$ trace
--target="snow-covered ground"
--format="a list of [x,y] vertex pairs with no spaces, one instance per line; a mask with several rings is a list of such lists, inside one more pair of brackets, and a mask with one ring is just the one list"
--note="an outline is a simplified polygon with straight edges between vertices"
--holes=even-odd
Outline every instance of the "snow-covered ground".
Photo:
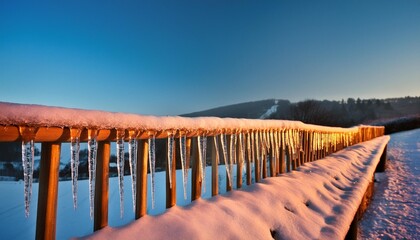
[[386,172],[375,175],[376,182],[374,198],[372,202],[361,221],[359,230],[360,239],[419,239],[420,229],[420,196],[419,192],[420,188],[420,129],[393,134],[388,147],[388,160]]

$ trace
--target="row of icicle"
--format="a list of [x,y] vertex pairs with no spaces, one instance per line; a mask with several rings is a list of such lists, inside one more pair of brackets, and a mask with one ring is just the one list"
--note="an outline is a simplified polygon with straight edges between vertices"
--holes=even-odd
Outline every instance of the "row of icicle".
[[[239,160],[242,164],[246,161],[252,162],[261,169],[262,162],[267,160],[271,148],[271,164],[277,164],[280,155],[279,150],[287,151],[293,160],[303,149],[303,131],[290,129],[285,130],[257,131],[241,132],[230,134],[229,145],[228,144],[228,134],[223,133],[214,137],[213,145],[217,159],[223,158],[229,185],[232,186],[233,170],[233,165],[238,163],[236,150],[239,146]],[[24,178],[25,214],[28,218],[32,189],[34,158],[34,139],[22,141],[22,155]],[[91,130],[88,139],[88,163],[89,183],[90,217],[93,219],[97,151],[98,143],[96,138],[97,130]],[[354,135],[341,133],[337,134],[312,132],[312,144],[311,149],[315,151],[332,147],[336,150],[337,143],[348,146],[354,143]],[[73,206],[77,209],[77,186],[81,129],[71,129],[71,167]],[[124,209],[124,155],[125,151],[124,144],[125,130],[117,130],[116,148],[117,152],[117,163],[120,203],[120,216],[123,217]],[[138,146],[137,138],[140,132],[129,130],[128,148],[130,169],[132,184],[133,212],[136,208],[137,156]],[[156,163],[155,134],[150,133],[148,140],[148,159],[150,174],[152,208],[155,208],[155,167]],[[199,156],[199,175],[205,193],[207,136],[204,134],[197,136]],[[179,140],[180,158],[182,170],[184,197],[187,200],[187,188],[188,176],[186,135],[180,132]],[[174,159],[175,142],[174,137],[176,132],[168,132],[167,143],[167,165],[171,167]],[[168,166],[169,185],[172,189],[172,168]],[[219,145],[223,150],[220,156]],[[290,164],[290,158],[287,163]]]

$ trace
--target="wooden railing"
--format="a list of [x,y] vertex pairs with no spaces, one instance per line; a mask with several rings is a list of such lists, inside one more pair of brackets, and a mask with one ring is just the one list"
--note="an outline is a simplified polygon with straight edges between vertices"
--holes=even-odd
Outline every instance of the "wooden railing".
[[[36,239],[55,239],[59,164],[61,143],[70,142],[74,133],[78,132],[79,142],[85,142],[94,137],[98,143],[95,185],[94,220],[93,226],[94,232],[108,225],[108,200],[109,178],[110,143],[122,138],[125,142],[136,138],[138,148],[137,155],[137,177],[135,203],[136,201],[135,218],[137,219],[147,214],[147,182],[149,145],[148,139],[152,137],[164,139],[171,135],[178,141],[182,137],[186,137],[186,150],[187,167],[191,162],[192,176],[192,201],[201,198],[202,180],[200,175],[199,148],[198,137],[206,136],[212,162],[211,191],[213,196],[219,194],[218,177],[218,168],[219,160],[225,157],[222,150],[220,135],[228,136],[228,150],[235,155],[237,167],[237,188],[242,188],[243,164],[245,164],[247,185],[252,183],[251,178],[258,182],[265,178],[294,170],[304,163],[317,160],[351,145],[384,135],[384,127],[360,126],[346,129],[316,126],[291,121],[206,118],[158,117],[136,115],[38,106],[4,103],[0,103],[0,142],[32,141],[42,143],[39,182],[36,235]],[[175,151],[172,151],[174,159],[171,166],[166,165],[166,208],[176,205],[176,166]],[[240,140],[235,144],[230,144],[231,136],[237,136]],[[232,190],[232,185],[227,181],[227,191]],[[254,163],[254,176],[251,176],[252,163]],[[171,188],[169,186],[169,179],[173,179]],[[219,155],[214,143],[218,144]],[[180,144],[173,144],[175,149]]]

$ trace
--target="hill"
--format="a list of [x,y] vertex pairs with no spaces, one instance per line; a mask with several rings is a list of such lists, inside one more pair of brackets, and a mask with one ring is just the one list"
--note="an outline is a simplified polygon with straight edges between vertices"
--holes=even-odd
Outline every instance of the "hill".
[[207,110],[181,115],[188,117],[209,116],[260,119],[258,118],[270,119],[298,120],[307,123],[322,125],[347,127],[362,124],[367,124],[377,120],[398,118],[420,114],[420,97],[406,97],[402,98],[374,99],[347,98],[347,100],[335,101],[325,100],[321,101],[317,100],[307,100],[295,103],[285,100],[270,99],[224,106]]
[[286,100],[281,100],[270,99],[266,100],[256,101],[236,104],[219,107],[202,111],[184,114],[180,116],[190,117],[207,116],[222,117],[241,118],[258,119],[262,117],[266,113],[270,110],[275,111],[282,106],[286,106],[286,107],[290,105],[290,101]]

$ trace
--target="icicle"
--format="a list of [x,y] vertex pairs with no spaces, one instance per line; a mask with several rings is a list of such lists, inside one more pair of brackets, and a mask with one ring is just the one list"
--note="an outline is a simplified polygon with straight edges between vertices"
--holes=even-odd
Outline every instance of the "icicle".
[[256,168],[260,169],[260,172],[262,172],[260,167],[261,166],[260,162],[261,164],[260,157],[261,159],[260,150],[260,132],[257,131],[256,133],[255,140],[255,150],[256,154],[255,163],[255,168]]
[[277,154],[276,147],[277,149],[276,145],[277,146],[275,142],[273,130],[271,130],[270,133],[270,138],[272,153],[272,158],[270,162],[270,167],[274,169],[274,173],[276,169],[277,158]]
[[155,133],[150,133],[149,131],[149,136],[148,140],[149,150],[148,149],[149,155],[149,164],[151,183],[151,193],[152,209],[154,209],[155,205],[155,167],[156,163],[155,146]]
[[[252,152],[251,137],[252,133],[248,132],[247,135],[247,149],[248,157],[247,161],[250,162],[252,162]],[[248,172],[247,174],[249,174]]]
[[180,134],[180,154],[182,169],[183,182],[184,198],[186,201],[187,197],[187,191],[188,173],[187,159],[186,150],[186,136],[181,134],[183,133],[181,131]]
[[221,143],[223,152],[225,168],[226,168],[229,184],[229,186],[232,186],[232,181],[229,166],[228,148],[227,143],[227,138],[225,134],[220,134]]
[[167,160],[169,180],[170,189],[172,189],[172,169],[173,155],[174,137],[172,132],[168,132],[167,147]]
[[237,135],[235,134],[231,134],[230,137],[230,164],[231,172],[233,168],[233,164],[236,164],[237,162],[236,149],[237,139]]
[[128,144],[129,150],[129,159],[130,169],[132,184],[132,192],[133,208],[133,212],[135,212],[136,206],[136,183],[137,175],[136,177],[137,171],[137,149],[138,151],[137,140],[138,132],[133,130],[129,130],[129,140]]
[[282,146],[282,150],[285,151],[286,147],[285,132],[286,131],[282,131],[281,134],[281,140]]
[[[237,139],[236,134],[231,134],[230,137],[230,150],[229,167],[229,171],[231,178],[233,178],[233,165],[236,164],[237,161],[236,156],[236,147]],[[231,179],[232,180],[233,182],[233,179]],[[232,186],[234,185],[229,185]]]
[[274,143],[276,156],[277,160],[276,158],[276,164],[278,164],[278,161],[277,161],[280,157],[280,150],[279,150],[281,146],[280,147],[279,138],[279,132],[276,131],[274,134]]
[[239,160],[242,166],[244,166],[245,158],[245,144],[244,133],[240,133],[239,136],[239,142],[240,156],[241,158]]
[[22,143],[22,162],[23,166],[24,184],[24,195],[25,213],[25,217],[28,218],[30,211],[30,206],[32,191],[33,176],[34,160],[34,140],[38,129],[31,127],[18,127],[23,140]]
[[207,137],[203,135],[204,136],[198,136],[198,140],[199,144],[198,143],[199,157],[199,166],[200,172],[199,170],[199,175],[201,179],[203,187],[203,192],[207,191],[206,190],[205,185],[205,179],[206,161],[206,151],[207,141]]
[[219,146],[217,140],[217,136],[215,136],[213,137],[215,150],[216,153],[217,165],[221,162],[220,161]]
[[124,161],[125,163],[124,154],[124,143],[125,131],[123,130],[117,130],[117,138],[116,142],[117,156],[117,160],[118,180],[119,184],[120,204],[120,215],[121,219],[123,217],[124,209]]
[[96,169],[97,147],[97,142],[96,140],[97,130],[88,130],[88,160],[89,182],[89,187],[90,209],[90,215],[91,219],[93,219],[94,211],[94,205],[95,183]]
[[78,171],[79,161],[80,141],[80,137],[81,129],[76,128],[72,128],[70,129],[71,137],[71,169],[72,185],[73,205],[75,210],[77,208],[77,204],[78,180]]

